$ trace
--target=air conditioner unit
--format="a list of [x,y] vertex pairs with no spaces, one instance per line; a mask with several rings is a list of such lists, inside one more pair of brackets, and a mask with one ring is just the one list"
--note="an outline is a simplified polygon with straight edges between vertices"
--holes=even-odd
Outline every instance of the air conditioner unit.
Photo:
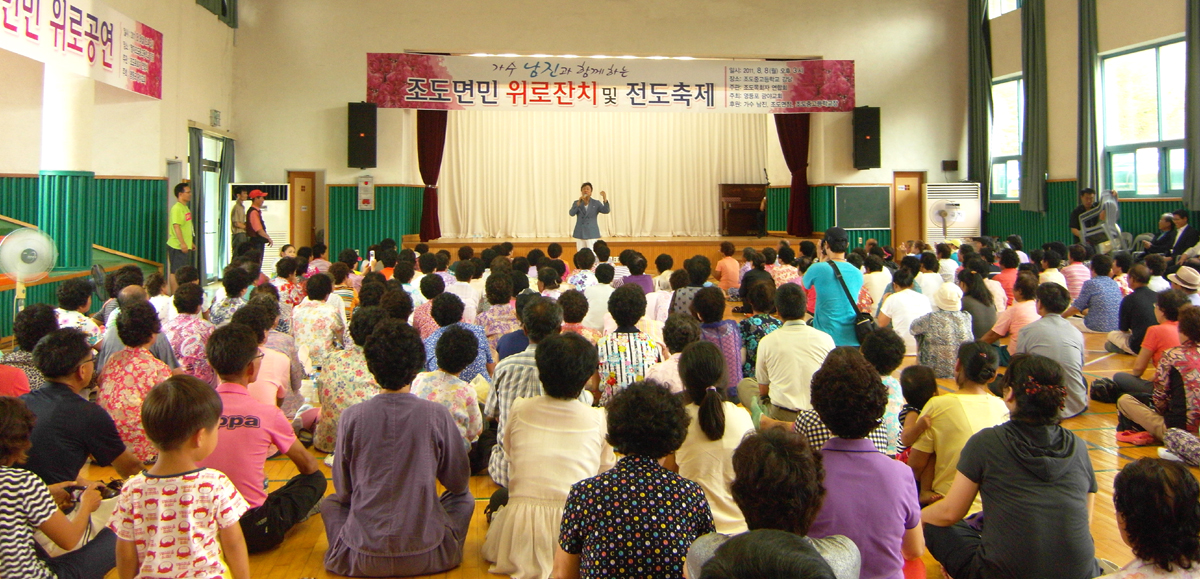
[[[267,193],[262,209],[262,214],[265,227],[274,244],[274,246],[266,248],[261,271],[269,277],[274,275],[275,265],[279,258],[279,248],[290,242],[291,220],[292,212],[291,208],[290,187],[288,183],[231,183],[228,193],[232,202],[236,201],[236,192],[243,190],[248,192],[257,189]],[[250,209],[250,199],[245,202],[246,210]],[[223,219],[231,219],[228,210]],[[231,226],[225,229],[231,231]]]
[[981,236],[982,209],[980,195],[980,187],[978,183],[931,183],[923,186],[924,217],[922,230],[923,238],[927,243],[935,244],[947,239],[961,239]]

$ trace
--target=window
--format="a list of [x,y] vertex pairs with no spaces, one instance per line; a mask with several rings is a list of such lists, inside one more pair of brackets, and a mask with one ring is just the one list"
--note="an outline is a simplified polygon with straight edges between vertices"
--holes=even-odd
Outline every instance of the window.
[[989,18],[995,18],[1006,13],[1013,11],[1020,8],[1020,0],[991,0],[988,4]]
[[1178,196],[1182,194],[1184,113],[1185,45],[1181,40],[1171,43],[1110,56],[1103,59],[1103,128],[1105,172],[1108,187],[1117,190],[1121,197]]
[[1023,81],[1019,78],[994,83],[992,88],[993,106],[993,118],[990,142],[992,164],[991,199],[1015,199],[1019,197],[1020,163],[1023,135]]

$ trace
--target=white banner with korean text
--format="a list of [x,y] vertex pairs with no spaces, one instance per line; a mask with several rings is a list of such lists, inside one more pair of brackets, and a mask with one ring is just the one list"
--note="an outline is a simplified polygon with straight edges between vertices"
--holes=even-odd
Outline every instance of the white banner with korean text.
[[161,100],[162,84],[162,33],[117,11],[98,0],[0,0],[0,48],[114,86]]
[[847,112],[855,107],[854,61],[842,60],[757,61],[740,60],[676,59],[565,58],[446,56],[400,53],[368,53],[367,58],[367,101],[385,108],[468,110],[622,111],[769,113]]

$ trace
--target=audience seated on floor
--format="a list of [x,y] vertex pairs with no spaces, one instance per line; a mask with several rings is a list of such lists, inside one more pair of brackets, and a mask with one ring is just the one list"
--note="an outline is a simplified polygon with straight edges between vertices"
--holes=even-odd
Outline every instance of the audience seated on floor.
[[[61,283],[56,293],[59,306],[56,310],[59,328],[75,328],[87,334],[89,344],[98,349],[104,334],[103,329],[94,320],[86,315],[91,310],[92,296],[95,290],[93,282],[88,278],[81,277],[69,279]],[[162,317],[160,311],[160,320],[166,322]],[[159,280],[161,284],[161,274]]]
[[474,358],[461,372],[459,376],[463,381],[470,382],[478,375],[490,383],[494,374],[495,366],[483,329],[476,325],[463,321],[464,304],[457,294],[445,292],[432,299],[431,316],[440,327],[423,340],[425,348],[426,358],[425,370],[431,372],[438,369],[437,352],[437,342],[452,327],[458,327],[474,334],[477,340],[476,354]]
[[[215,469],[229,476],[250,507],[240,520],[247,547],[252,554],[277,547],[291,527],[305,519],[324,494],[327,482],[316,460],[296,438],[291,424],[277,406],[263,404],[251,397],[246,387],[256,379],[261,359],[254,331],[246,325],[230,323],[215,329],[207,345],[208,360],[223,382],[216,390],[222,401],[221,432],[212,454],[197,462],[201,466]],[[299,472],[282,487],[270,493],[264,489],[265,463],[278,449],[294,463]]]
[[581,335],[591,343],[595,345],[602,336],[602,332],[585,326],[582,322],[587,314],[589,306],[587,299],[581,291],[574,289],[563,292],[557,301],[563,311],[563,320],[562,331],[575,333]]
[[901,338],[889,328],[879,328],[862,340],[860,351],[868,362],[874,367],[887,390],[888,401],[882,420],[881,427],[886,437],[886,446],[877,450],[889,456],[896,456],[900,450],[899,445],[901,429],[900,415],[905,405],[905,400],[902,387],[899,381],[892,375],[903,362],[905,347]]
[[37,391],[47,383],[47,379],[38,368],[33,359],[34,349],[42,338],[59,329],[58,318],[54,309],[47,304],[31,304],[13,316],[13,331],[16,348],[3,357],[3,363],[22,372],[25,376],[28,384],[28,391]]
[[1146,401],[1153,392],[1153,381],[1143,379],[1146,370],[1152,367],[1156,369],[1165,351],[1180,346],[1179,315],[1182,307],[1190,305],[1185,293],[1176,289],[1170,289],[1157,294],[1154,306],[1155,325],[1148,327],[1139,347],[1138,356],[1129,373],[1119,372],[1113,375],[1114,389],[1112,396],[1113,401],[1124,394],[1142,395]]
[[[930,551],[951,577],[989,576],[1019,578],[1037,577],[1090,578],[1100,574],[1088,521],[1098,486],[1085,442],[1059,425],[1060,413],[1068,395],[1060,366],[1049,358],[1034,354],[1019,354],[1012,359],[1003,381],[1003,398],[1010,411],[1011,421],[973,434],[962,451],[948,496],[922,510],[926,543]],[[987,516],[964,519],[977,495],[982,497]],[[1038,549],[1031,548],[1031,532],[1036,529]]]
[[743,378],[743,341],[738,322],[734,320],[725,319],[726,300],[724,295],[718,288],[703,288],[696,294],[691,307],[692,312],[700,321],[702,339],[717,346],[725,362],[729,398],[735,402],[739,399],[737,386]]
[[441,404],[449,410],[460,432],[465,447],[469,449],[478,439],[484,427],[475,389],[461,377],[465,370],[478,355],[480,344],[479,338],[469,330],[458,326],[450,326],[438,339],[435,347],[438,366],[436,370],[420,373],[412,382],[411,391],[414,396]]
[[932,311],[932,300],[937,291],[941,287],[940,276],[937,276],[938,283],[926,294],[918,293],[915,289],[912,272],[902,266],[893,276],[892,285],[892,293],[886,295],[877,318],[877,325],[882,328],[890,326],[904,340],[906,347],[906,355],[916,355],[918,350],[916,340],[911,331],[912,322]]
[[1194,578],[1200,571],[1200,488],[1193,474],[1181,464],[1161,459],[1144,458],[1128,463],[1114,479],[1113,499],[1121,538],[1133,551],[1136,558],[1117,572],[1103,576],[1101,579],[1169,578]]
[[755,384],[758,388],[760,412],[773,419],[786,422],[793,422],[801,410],[811,409],[810,384],[813,373],[820,367],[826,356],[835,346],[833,340],[828,334],[809,326],[804,322],[806,298],[804,290],[796,284],[785,284],[775,293],[775,308],[783,323],[779,328],[762,338],[759,344],[755,383],[744,382],[739,388],[747,393],[745,399],[754,404],[752,393]]
[[957,276],[958,286],[962,293],[961,309],[971,316],[971,330],[973,338],[977,340],[985,336],[990,329],[995,325],[999,311],[994,297],[998,297],[1002,304],[1006,298],[1002,291],[995,293],[984,284],[984,279],[979,273],[968,268],[964,268]]
[[606,406],[613,397],[630,383],[644,380],[647,372],[652,366],[662,361],[665,356],[660,343],[637,327],[646,313],[646,301],[644,293],[640,287],[630,285],[615,289],[609,297],[607,308],[617,325],[616,329],[598,340],[597,347],[600,361],[599,372],[599,405]]
[[[1085,281],[1079,293],[1068,310],[1063,314],[1081,331],[1092,333],[1106,333],[1119,329],[1119,310],[1123,295],[1117,282],[1111,278],[1113,259],[1106,255],[1097,255],[1091,259],[1091,271],[1095,276]],[[1083,313],[1083,318],[1073,317]]]
[[[1066,394],[1060,414],[1063,419],[1078,415],[1087,410],[1089,397],[1087,381],[1083,373],[1083,362],[1085,351],[1083,334],[1061,315],[1069,305],[1069,294],[1064,287],[1056,283],[1042,283],[1036,290],[1038,314],[1042,317],[1023,328],[1016,353],[1036,354],[1050,359],[1060,365],[1062,383]],[[992,391],[999,395],[1000,383],[992,383]]]
[[354,345],[348,349],[337,352],[327,357],[315,383],[316,394],[322,412],[313,435],[313,447],[320,451],[330,453],[334,452],[340,418],[345,410],[380,393],[379,386],[369,372],[363,371],[367,364],[363,351],[366,342],[378,325],[389,317],[379,306],[366,306],[359,309],[351,321],[350,330]]
[[234,315],[230,322],[247,326],[254,332],[258,345],[258,352],[261,356],[259,363],[259,369],[255,379],[246,387],[252,397],[267,406],[282,406],[285,398],[301,387],[299,381],[293,383],[288,357],[284,354],[266,347],[267,332],[275,325],[277,310],[268,306],[261,302],[254,302],[242,307]]
[[589,303],[588,313],[582,322],[584,326],[597,330],[603,330],[605,317],[608,312],[608,301],[615,290],[612,285],[613,279],[613,268],[610,264],[601,263],[595,267],[596,283],[589,286],[583,292]]
[[1196,436],[1200,420],[1200,368],[1200,308],[1186,307],[1180,311],[1178,324],[1181,346],[1167,350],[1162,356],[1154,376],[1151,405],[1138,400],[1137,395],[1125,394],[1116,400],[1120,415],[1136,424],[1154,438],[1150,439],[1129,439],[1128,442],[1143,443],[1163,440],[1167,429],[1178,428]]
[[691,314],[691,303],[697,292],[705,286],[712,271],[711,261],[704,255],[695,255],[684,262],[684,270],[688,271],[689,281],[687,286],[675,290],[671,300],[670,313],[676,313]]
[[961,343],[973,341],[971,314],[962,310],[963,291],[954,283],[944,283],[934,295],[934,310],[913,320],[909,330],[918,342],[918,363],[935,369],[938,378],[952,378],[954,374],[954,359]]
[[184,373],[195,377],[215,387],[218,383],[216,375],[206,360],[205,345],[215,326],[203,318],[200,311],[204,298],[203,290],[195,283],[185,283],[176,288],[173,298],[173,305],[177,313],[167,322],[162,325],[162,330],[172,347],[172,350]]
[[143,462],[152,462],[157,452],[146,437],[141,418],[141,404],[146,393],[158,383],[170,377],[172,372],[164,363],[154,357],[148,349],[160,334],[161,328],[157,313],[148,302],[143,301],[121,309],[116,322],[118,335],[125,348],[113,354],[98,377],[98,392],[97,403],[112,417],[127,448]]
[[1024,274],[1018,276],[1013,289],[1014,303],[997,317],[996,325],[981,339],[986,342],[994,344],[1002,338],[1009,337],[1008,346],[996,345],[1001,366],[1007,366],[1007,361],[1011,356],[1016,354],[1019,343],[1019,334],[1024,327],[1040,318],[1037,307],[1036,296],[1038,285],[1037,278],[1031,274]]
[[1132,267],[1127,275],[1130,291],[1121,301],[1118,313],[1118,328],[1108,333],[1105,348],[1108,352],[1134,355],[1138,355],[1143,341],[1149,328],[1159,323],[1156,318],[1155,309],[1158,293],[1149,287],[1150,271],[1145,265],[1139,264]]
[[683,392],[684,386],[680,374],[679,365],[683,350],[690,344],[701,339],[700,326],[695,317],[681,314],[673,314],[667,320],[663,328],[664,343],[668,356],[661,362],[650,367],[646,374],[646,380],[654,382],[666,388],[673,393]]

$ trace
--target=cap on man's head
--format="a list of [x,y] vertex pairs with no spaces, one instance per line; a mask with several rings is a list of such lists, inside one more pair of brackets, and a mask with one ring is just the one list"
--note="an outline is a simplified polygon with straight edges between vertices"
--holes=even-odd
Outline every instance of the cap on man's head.
[[824,242],[830,243],[840,241],[844,241],[848,242],[848,236],[844,228],[835,226],[827,229],[824,234]]
[[267,193],[257,189],[255,189],[249,192],[249,197],[253,199],[253,198],[266,197]]

